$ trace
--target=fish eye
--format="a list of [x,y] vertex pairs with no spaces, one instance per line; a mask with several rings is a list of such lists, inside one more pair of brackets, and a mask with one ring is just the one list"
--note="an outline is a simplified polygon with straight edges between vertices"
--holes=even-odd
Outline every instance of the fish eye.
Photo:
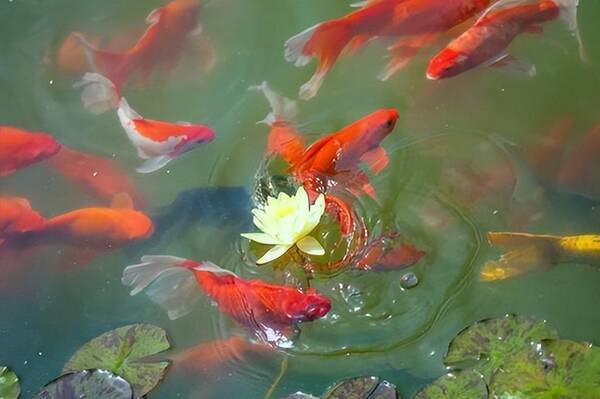
[[384,126],[387,128],[391,128],[393,124],[393,120],[392,119],[388,119],[385,123]]

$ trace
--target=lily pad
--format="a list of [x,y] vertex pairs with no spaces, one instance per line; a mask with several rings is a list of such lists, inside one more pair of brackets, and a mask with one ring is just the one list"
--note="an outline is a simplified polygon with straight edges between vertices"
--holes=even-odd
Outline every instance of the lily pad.
[[515,356],[505,369],[498,371],[493,377],[490,389],[499,399],[558,399],[563,398],[596,399],[600,397],[600,349],[586,343],[563,340],[559,341],[545,341],[542,345],[542,351],[535,353],[526,353]]
[[19,380],[15,373],[6,367],[0,367],[0,399],[15,399],[19,397],[20,391],[20,387]]
[[541,321],[530,318],[512,315],[506,315],[505,317],[480,321],[467,328],[457,335],[450,344],[444,360],[445,364],[449,366],[459,367],[470,364],[485,377],[488,383],[495,370],[503,366],[507,358],[525,351],[534,351],[536,346],[546,339],[558,339],[558,332],[553,328],[548,326],[545,321]]
[[171,348],[166,333],[161,327],[145,324],[134,324],[107,332],[95,338],[84,345],[75,353],[63,368],[63,373],[69,373],[87,369],[105,369],[126,379],[132,386],[135,398],[139,398],[145,395],[156,386],[163,379],[169,365],[169,361],[152,362],[143,360],[148,356],[156,354]]
[[132,389],[129,383],[121,377],[105,370],[84,370],[79,372],[64,375],[46,385],[33,399],[61,399],[84,398],[121,399],[131,399],[133,395]]
[[394,385],[386,381],[382,381],[377,377],[356,377],[341,381],[328,390],[326,393],[321,396],[321,399],[400,399],[398,394]]
[[447,374],[437,379],[414,396],[414,399],[453,399],[457,398],[466,399],[487,399],[489,396],[487,385],[482,375],[475,371],[471,370],[465,370]]

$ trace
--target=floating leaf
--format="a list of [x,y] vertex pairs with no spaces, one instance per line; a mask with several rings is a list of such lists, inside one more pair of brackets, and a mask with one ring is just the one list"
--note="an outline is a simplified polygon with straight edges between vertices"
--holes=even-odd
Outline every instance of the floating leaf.
[[165,330],[156,326],[145,324],[135,324],[113,330],[96,337],[80,348],[71,358],[63,369],[63,374],[88,369],[106,369],[126,379],[132,386],[135,398],[142,397],[155,387],[163,378],[169,365],[168,361],[156,362],[144,362],[145,357],[159,353],[171,348]]
[[380,380],[378,377],[357,377],[344,380],[336,384],[320,397],[323,399],[400,399],[395,387],[395,386],[385,381]]
[[19,380],[15,373],[6,367],[0,367],[0,399],[17,399],[20,393],[20,389]]
[[439,378],[415,395],[413,399],[453,399],[457,398],[466,399],[487,399],[489,396],[487,385],[482,375],[473,370],[465,370],[447,374]]
[[462,363],[475,362],[475,368],[489,381],[494,371],[503,365],[506,359],[513,355],[527,351],[532,351],[544,339],[558,339],[558,333],[555,329],[548,326],[546,322],[520,316],[508,315],[502,318],[491,319],[478,322],[464,330],[451,342],[444,361],[448,366],[458,366]]
[[121,377],[105,370],[85,370],[78,372],[64,375],[46,385],[33,399],[62,399],[85,398],[120,399],[131,399],[133,395],[132,389],[129,383]]
[[525,398],[530,399],[576,398],[581,399],[596,399],[600,397],[600,348],[593,347],[589,344],[563,340],[559,341],[545,341],[542,345],[542,351],[535,353],[525,353],[515,356],[505,369],[499,371],[494,375],[490,387],[491,391],[500,399],[510,398],[517,399]]

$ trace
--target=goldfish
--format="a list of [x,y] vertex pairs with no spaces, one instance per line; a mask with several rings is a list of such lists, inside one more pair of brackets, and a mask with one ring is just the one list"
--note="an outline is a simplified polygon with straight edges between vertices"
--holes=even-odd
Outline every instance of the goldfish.
[[108,203],[112,202],[115,196],[124,193],[134,200],[134,203],[139,206],[144,205],[144,200],[138,192],[125,172],[120,167],[117,161],[105,158],[68,148],[63,146],[61,150],[49,161],[49,165],[72,182],[78,185],[95,197]]
[[267,345],[256,343],[251,343],[239,336],[232,336],[232,337],[220,340],[205,342],[188,349],[171,357],[174,367],[189,373],[208,373],[220,370],[228,363],[247,361],[248,356],[274,354],[273,349]]
[[19,128],[8,126],[0,126],[0,176],[6,176],[13,173],[17,170],[49,158],[56,154],[61,149],[61,144],[50,135],[46,133],[34,133]]
[[344,50],[356,50],[372,39],[378,37],[392,37],[398,41],[388,48],[391,59],[379,77],[384,81],[404,67],[415,57],[419,50],[436,40],[438,36],[481,12],[490,4],[491,0],[369,0],[359,4],[361,8],[342,17],[318,24],[300,33],[285,42],[285,59],[296,66],[305,66],[313,56],[318,58],[317,72],[300,88],[300,98],[307,100],[316,95],[326,76]]
[[[103,110],[115,103],[118,104],[117,113],[119,120],[129,139],[137,150],[139,157],[146,160],[141,166],[136,169],[139,173],[150,173],[160,169],[182,154],[192,150],[201,144],[212,141],[216,135],[210,127],[198,124],[194,125],[187,122],[179,122],[175,123],[148,119],[144,118],[130,107],[125,97],[121,97],[113,83],[104,76],[94,73],[86,73],[78,85],[84,87],[84,104],[87,100],[86,107],[92,110]],[[86,92],[95,94],[85,95]]]
[[38,230],[45,224],[45,219],[37,212],[33,210],[28,200],[24,198],[14,197],[0,197],[0,244],[4,235],[13,235]]
[[[151,299],[167,309],[168,315],[171,319],[176,319],[190,312],[200,290],[193,290],[194,280],[201,290],[217,304],[219,310],[250,330],[261,342],[279,345],[290,335],[296,325],[302,322],[311,321],[324,317],[331,308],[331,300],[311,287],[303,293],[296,287],[266,283],[260,280],[247,280],[210,262],[201,262],[170,256],[143,256],[140,264],[128,266],[124,269],[122,281],[124,285],[132,288],[131,295],[135,295],[152,285],[147,291]],[[179,283],[173,284],[175,278]]]
[[97,48],[82,35],[76,36],[86,51],[88,60],[95,71],[108,77],[120,91],[132,72],[139,72],[145,81],[157,68],[161,67],[167,70],[172,69],[176,64],[183,45],[187,37],[201,33],[203,27],[198,23],[199,0],[174,0],[164,6],[151,11],[146,20],[149,26],[143,35],[131,48],[123,52],[115,52]]
[[600,265],[600,235],[591,235],[561,236],[506,232],[489,232],[488,237],[490,244],[504,248],[508,250],[499,260],[487,262],[480,272],[480,278],[485,281],[502,280],[535,270],[547,270],[555,265],[563,263],[579,263],[591,265]]
[[394,109],[381,109],[366,116],[334,133],[327,135],[309,146],[298,160],[290,166],[289,170],[304,184],[308,192],[324,192],[333,185],[342,184],[349,188],[356,187],[374,197],[375,193],[370,185],[368,177],[359,169],[359,161],[363,162],[369,166],[373,173],[377,174],[387,167],[389,160],[386,150],[381,145],[381,141],[392,132],[399,116],[398,111]]
[[543,33],[543,23],[559,19],[564,20],[576,36],[579,45],[580,57],[585,60],[586,56],[577,26],[577,12],[578,0],[501,0],[489,7],[474,25],[453,41],[430,61],[426,74],[428,79],[434,80],[456,76],[482,64],[493,66],[508,67],[514,70],[523,71],[532,76],[535,74],[535,66],[526,65],[509,54],[506,49],[520,33]]

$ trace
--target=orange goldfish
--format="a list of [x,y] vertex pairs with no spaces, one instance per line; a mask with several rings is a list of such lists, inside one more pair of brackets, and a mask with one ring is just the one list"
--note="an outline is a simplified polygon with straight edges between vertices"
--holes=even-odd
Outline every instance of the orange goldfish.
[[524,64],[508,54],[506,50],[512,41],[521,33],[543,33],[543,24],[560,18],[566,21],[570,29],[575,32],[580,46],[580,54],[582,59],[586,59],[577,27],[577,12],[578,0],[501,0],[490,7],[473,26],[453,41],[432,59],[427,70],[427,78],[434,80],[455,76],[485,63],[495,66],[510,67],[519,71],[524,71],[530,75],[535,75],[535,67]]
[[0,176],[6,176],[11,174],[17,170],[23,168],[51,157],[59,151],[61,146],[51,135],[44,133],[34,133],[14,127],[6,126],[0,126]]
[[158,66],[168,69],[173,68],[177,63],[178,58],[185,40],[190,35],[200,33],[202,29],[198,22],[199,0],[174,0],[164,6],[153,10],[145,20],[151,25],[133,47],[124,52],[114,52],[96,48],[93,44],[89,43],[82,35],[77,36],[88,54],[88,61],[96,71],[108,77],[120,91],[132,72],[140,72],[143,79],[147,80]]
[[[209,262],[199,262],[171,256],[143,256],[140,264],[127,266],[124,271],[122,280],[124,285],[132,287],[131,295],[135,295],[153,284],[147,292],[152,299],[167,309],[170,318],[175,319],[189,313],[194,302],[195,294],[191,289],[194,279],[205,294],[215,301],[220,311],[228,315],[251,331],[262,343],[281,344],[286,341],[296,325],[302,322],[314,320],[325,316],[331,308],[331,302],[328,297],[311,288],[303,292],[295,287],[271,284],[258,280],[246,280]],[[179,277],[179,283],[173,284],[174,277]]]
[[393,37],[398,39],[397,43],[388,48],[391,60],[379,77],[384,80],[408,64],[420,49],[434,41],[438,36],[482,11],[490,4],[491,0],[368,0],[361,4],[361,8],[343,17],[318,24],[291,38],[285,44],[285,59],[297,66],[306,65],[312,56],[318,58],[317,71],[308,82],[300,88],[300,98],[309,99],[316,95],[328,72],[345,49],[357,49],[374,37]]
[[103,201],[110,203],[116,195],[124,193],[134,200],[136,206],[143,206],[144,201],[125,172],[121,169],[116,161],[75,150],[63,147],[49,162],[52,167],[72,182],[82,187],[92,195]]

